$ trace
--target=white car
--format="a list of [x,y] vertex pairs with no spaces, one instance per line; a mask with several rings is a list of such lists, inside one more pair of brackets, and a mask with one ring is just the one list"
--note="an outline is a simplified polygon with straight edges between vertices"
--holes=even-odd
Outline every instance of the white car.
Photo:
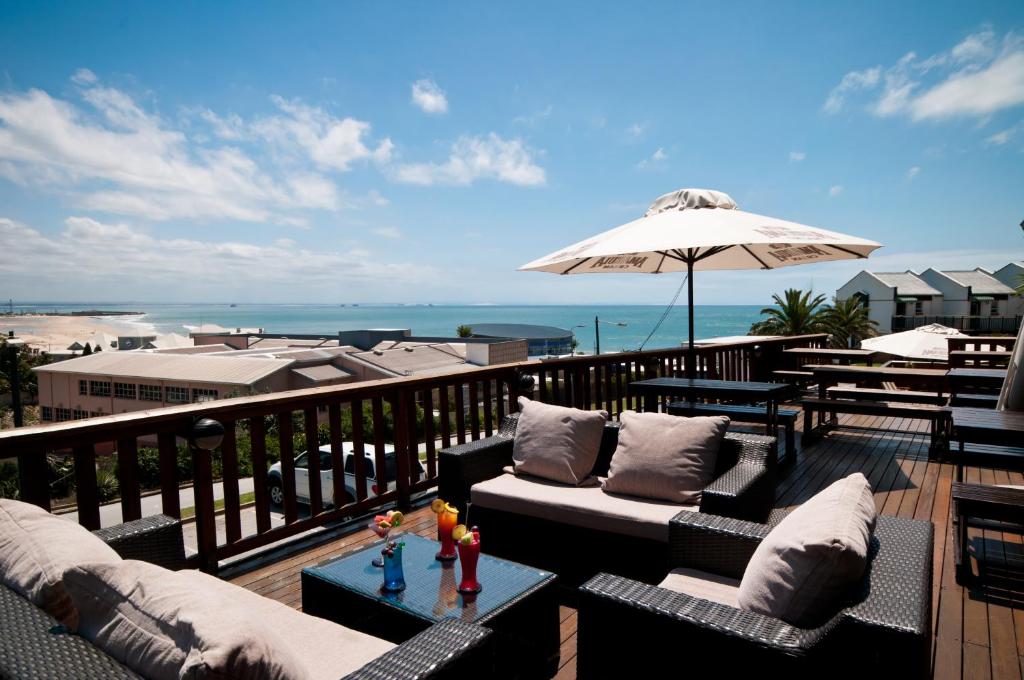
[[[325,505],[334,504],[333,472],[331,446],[325,445],[319,448],[322,501]],[[341,505],[353,502],[356,497],[356,487],[354,442],[346,441],[342,443],[345,479],[344,483],[346,496],[342,501]],[[301,452],[295,459],[295,475],[296,495],[299,501],[309,503],[309,489],[308,452]],[[379,494],[375,465],[375,449],[372,443],[364,445],[364,467],[366,478],[366,497],[371,498]],[[268,487],[271,502],[276,505],[283,505],[284,498],[283,479],[280,461],[271,466],[268,472]],[[397,464],[393,445],[385,444],[385,476],[388,481],[386,491],[394,490]],[[425,475],[422,465],[418,463],[420,479]]]

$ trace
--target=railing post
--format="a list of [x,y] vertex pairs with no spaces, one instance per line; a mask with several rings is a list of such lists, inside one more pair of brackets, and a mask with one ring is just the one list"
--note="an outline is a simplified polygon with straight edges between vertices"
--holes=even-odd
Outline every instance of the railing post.
[[31,447],[31,449],[17,456],[20,494],[21,500],[37,505],[47,511],[51,510],[47,467],[45,453],[42,448]]
[[193,464],[193,488],[198,550],[201,571],[215,575],[218,571],[216,527],[212,467],[212,450],[221,444],[224,434],[223,424],[211,419],[201,419],[194,424],[188,438]]
[[392,407],[394,430],[396,465],[396,477],[397,507],[404,512],[408,512],[411,507],[410,476],[410,442],[415,440],[414,433],[409,433],[409,411],[406,392],[401,389],[395,392],[392,403]]

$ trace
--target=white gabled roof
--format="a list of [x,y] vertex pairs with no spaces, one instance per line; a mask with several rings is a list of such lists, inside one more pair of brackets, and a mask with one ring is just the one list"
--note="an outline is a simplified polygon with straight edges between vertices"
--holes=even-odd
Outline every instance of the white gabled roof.
[[926,296],[942,295],[941,291],[937,290],[922,279],[915,273],[911,271],[897,272],[886,273],[868,272],[873,276],[888,286],[896,288],[897,295]]
[[971,293],[975,295],[991,295],[995,294],[1006,295],[1015,293],[1013,288],[1003,283],[984,270],[978,269],[966,271],[942,271],[941,273],[960,284],[971,288]]
[[187,355],[153,352],[104,352],[39,367],[33,370],[41,372],[93,375],[151,380],[164,380],[242,385],[250,385],[293,364],[292,360],[269,358],[249,358],[208,355]]

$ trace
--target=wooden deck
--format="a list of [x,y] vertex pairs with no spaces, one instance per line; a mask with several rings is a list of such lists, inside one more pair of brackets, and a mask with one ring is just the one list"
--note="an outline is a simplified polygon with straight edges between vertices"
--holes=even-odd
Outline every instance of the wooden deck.
[[[776,507],[781,511],[798,505],[832,481],[855,471],[862,471],[872,484],[880,513],[933,521],[936,528],[933,584],[935,631],[933,678],[1021,678],[1024,661],[1024,579],[1013,575],[1024,575],[1024,543],[1019,535],[988,530],[971,532],[972,547],[987,565],[986,589],[967,590],[955,585],[949,515],[950,487],[954,474],[953,466],[928,461],[926,422],[876,417],[848,416],[840,418],[843,427],[804,451],[799,451],[795,465],[788,469],[777,488]],[[233,582],[297,608],[301,606],[299,573],[301,569],[375,539],[373,533],[364,529],[232,578]],[[555,678],[575,678],[576,614],[572,608],[561,607],[561,666]],[[1004,471],[972,468],[966,472],[966,481],[1001,484],[1024,484],[1024,475]],[[424,508],[409,514],[406,529],[429,536],[435,531],[434,515]]]

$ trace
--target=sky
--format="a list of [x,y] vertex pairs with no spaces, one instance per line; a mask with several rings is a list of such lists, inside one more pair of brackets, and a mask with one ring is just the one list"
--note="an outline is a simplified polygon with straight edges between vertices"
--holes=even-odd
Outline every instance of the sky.
[[763,272],[699,272],[696,304],[760,304],[787,287],[813,288],[828,295],[859,270],[999,268],[1024,252],[1024,2],[932,2],[788,3],[516,3],[7,2],[0,5],[0,297],[24,301],[527,303],[668,303],[679,283],[669,276],[564,277],[516,270],[521,264],[640,216],[657,196],[686,186],[724,190],[745,210],[873,239],[884,244],[868,261],[831,263]]

